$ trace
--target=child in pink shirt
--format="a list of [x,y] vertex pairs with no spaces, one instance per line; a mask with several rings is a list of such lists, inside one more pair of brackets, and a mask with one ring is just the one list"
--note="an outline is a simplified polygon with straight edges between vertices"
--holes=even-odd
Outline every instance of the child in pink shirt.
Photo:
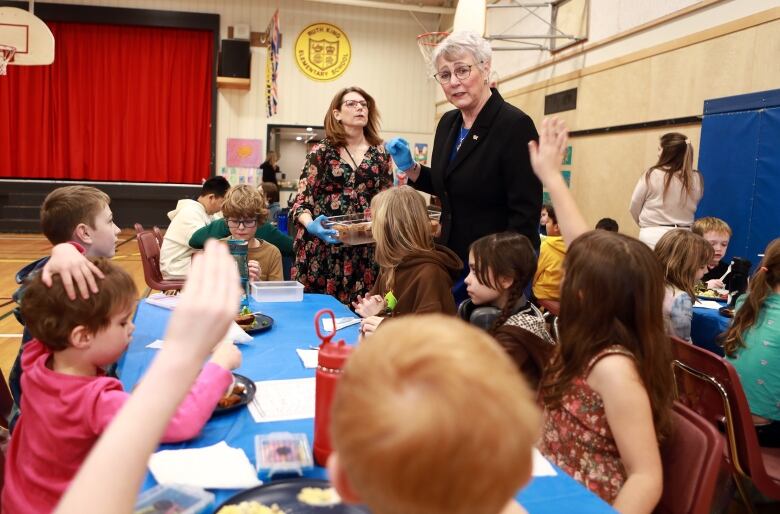
[[[60,278],[56,275],[52,288],[46,288],[39,275],[30,282],[22,308],[27,325],[34,338],[25,346],[22,356],[22,385],[25,392],[22,398],[22,413],[8,449],[2,503],[5,514],[52,511],[101,434],[130,396],[117,379],[106,377],[103,369],[117,360],[129,343],[134,327],[132,322],[136,293],[132,278],[123,270],[103,258],[93,261],[106,277],[99,283],[99,292],[86,299],[68,300]],[[218,346],[166,429],[162,442],[184,441],[197,436],[233,379],[229,371],[241,364],[241,354],[231,342]]]

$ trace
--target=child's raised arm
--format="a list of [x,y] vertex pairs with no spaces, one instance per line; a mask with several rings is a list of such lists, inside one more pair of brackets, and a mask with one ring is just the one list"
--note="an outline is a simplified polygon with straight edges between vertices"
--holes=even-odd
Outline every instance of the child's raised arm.
[[58,513],[82,513],[131,512],[146,469],[148,458],[157,445],[172,415],[196,378],[205,358],[224,334],[238,309],[240,292],[237,268],[225,245],[215,241],[208,241],[203,256],[196,256],[187,282],[168,326],[163,347],[135,391],[95,446],[56,509]]
[[568,131],[563,121],[557,118],[545,118],[542,122],[539,132],[539,143],[532,140],[528,142],[531,165],[535,173],[549,193],[557,215],[559,225],[563,239],[567,246],[580,235],[589,229],[560,173],[560,167],[568,140]]

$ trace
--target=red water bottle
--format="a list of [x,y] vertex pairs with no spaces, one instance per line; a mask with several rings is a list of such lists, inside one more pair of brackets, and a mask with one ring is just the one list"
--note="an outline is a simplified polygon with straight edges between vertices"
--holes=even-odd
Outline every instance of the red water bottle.
[[[327,308],[319,311],[315,317],[315,324],[317,335],[323,341],[319,347],[318,362],[316,373],[316,387],[313,450],[315,462],[321,466],[325,466],[332,450],[330,440],[329,426],[330,420],[330,410],[336,387],[344,365],[352,350],[342,339],[332,343],[331,339],[336,335],[336,321],[334,313]],[[333,325],[333,330],[328,334],[324,334],[321,330],[321,320],[325,315],[330,315]]]

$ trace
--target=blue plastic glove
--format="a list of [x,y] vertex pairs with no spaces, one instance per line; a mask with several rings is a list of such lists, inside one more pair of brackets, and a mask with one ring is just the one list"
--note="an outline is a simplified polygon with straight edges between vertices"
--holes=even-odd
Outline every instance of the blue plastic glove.
[[397,167],[402,171],[406,171],[412,167],[415,163],[412,157],[408,142],[402,138],[398,137],[390,140],[385,145],[386,149],[391,156]]
[[308,232],[329,244],[335,244],[341,242],[334,237],[338,232],[335,230],[326,228],[322,223],[328,218],[324,215],[319,215],[317,218],[308,223],[305,227]]

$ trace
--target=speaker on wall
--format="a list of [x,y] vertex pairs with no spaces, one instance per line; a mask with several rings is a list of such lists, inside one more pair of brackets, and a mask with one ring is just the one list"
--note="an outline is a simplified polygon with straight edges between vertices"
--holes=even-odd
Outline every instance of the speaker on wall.
[[221,48],[218,75],[224,77],[250,78],[250,45],[248,40],[223,39],[221,44]]

